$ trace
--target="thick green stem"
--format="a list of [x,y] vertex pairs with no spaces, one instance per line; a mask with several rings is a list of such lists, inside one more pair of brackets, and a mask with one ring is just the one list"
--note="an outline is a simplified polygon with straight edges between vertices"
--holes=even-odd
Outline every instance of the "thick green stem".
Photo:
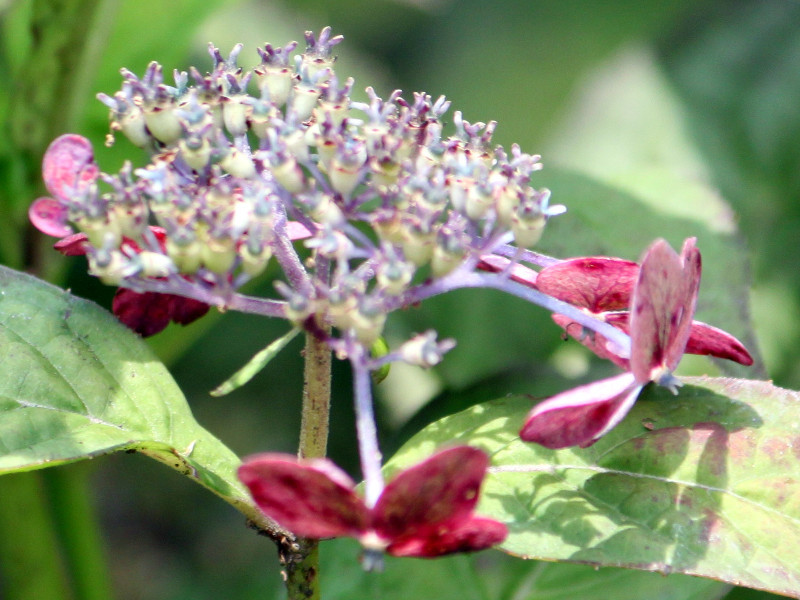
[[[325,456],[329,429],[329,420],[331,385],[331,353],[326,343],[311,333],[307,333],[304,355],[305,361],[302,417],[299,450],[299,456],[305,458],[320,458]],[[299,539],[286,541],[279,544],[279,555],[285,570],[287,591],[289,600],[320,600],[318,540]]]
[[329,420],[331,385],[331,353],[326,343],[311,333],[306,333],[306,341],[304,353],[305,362],[302,416],[299,448],[298,455],[303,458],[320,458],[326,455],[329,426]]

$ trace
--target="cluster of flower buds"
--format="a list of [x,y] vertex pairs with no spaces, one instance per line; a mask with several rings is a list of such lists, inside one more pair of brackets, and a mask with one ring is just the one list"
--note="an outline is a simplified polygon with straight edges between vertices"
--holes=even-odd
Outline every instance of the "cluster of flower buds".
[[[334,74],[332,48],[342,40],[324,29],[318,37],[306,33],[306,51],[292,58],[296,44],[260,48],[261,63],[250,71],[237,67],[238,44],[226,59],[211,45],[212,72],[174,72],[174,85],[165,84],[162,66],[152,62],[142,78],[124,69],[122,89],[112,96],[98,96],[111,109],[111,129],[150,153],[150,164],[136,170],[128,163],[117,175],[100,174],[88,141],[71,135],[54,141],[45,160],[45,179],[54,198],[40,200],[31,210],[32,219],[44,232],[64,236],[72,224],[83,233],[91,272],[108,283],[140,291],[175,292],[209,304],[237,309],[231,295],[245,282],[263,272],[273,255],[279,261],[289,283],[278,286],[277,304],[259,306],[264,312],[302,323],[311,315],[368,345],[381,335],[387,313],[404,304],[404,295],[416,284],[448,275],[460,267],[473,270],[479,256],[515,239],[518,248],[536,244],[548,217],[564,209],[548,206],[549,191],[532,188],[531,175],[541,167],[539,157],[490,145],[495,123],[469,123],[457,112],[452,116],[455,132],[446,136],[442,118],[451,103],[419,93],[406,101],[397,90],[384,100],[368,87],[369,103],[351,102],[352,79],[343,82]],[[315,254],[315,271],[309,273],[290,242],[302,237]],[[163,230],[163,241],[152,234],[152,224]],[[141,251],[129,251],[133,241]]]

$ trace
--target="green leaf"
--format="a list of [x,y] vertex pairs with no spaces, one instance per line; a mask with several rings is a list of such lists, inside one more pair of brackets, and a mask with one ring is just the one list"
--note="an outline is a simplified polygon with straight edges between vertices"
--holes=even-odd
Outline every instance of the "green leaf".
[[554,451],[520,441],[517,432],[533,402],[522,396],[479,405],[430,425],[406,444],[390,464],[393,470],[419,461],[443,444],[465,443],[483,448],[492,456],[492,467],[483,489],[479,513],[505,521],[511,532],[501,549],[519,556],[703,576],[800,598],[800,462],[800,394],[762,382],[731,379],[688,378],[677,399],[661,388],[648,387],[627,418],[592,447]]
[[330,540],[321,543],[321,577],[325,599],[379,598],[383,600],[404,600],[408,598],[436,598],[440,600],[507,600],[524,598],[531,600],[642,600],[716,600],[728,592],[729,586],[720,582],[679,575],[665,577],[659,574],[613,568],[596,569],[592,566],[523,560],[490,551],[472,555],[456,555],[433,560],[413,560],[385,556],[385,570],[381,573],[365,572],[355,566],[361,549],[354,540]]
[[301,329],[296,327],[271,343],[265,348],[254,355],[248,363],[227,380],[210,392],[210,395],[217,397],[225,395],[244,385],[263,369],[287,344],[297,336]]
[[163,365],[159,363],[141,339],[118,323],[114,317],[98,306],[24,274],[0,266],[0,346],[4,350],[0,368],[0,473],[10,473],[46,467],[118,451],[135,451],[156,459],[211,490],[251,519],[264,523],[264,518],[254,506],[236,476],[240,458],[195,421],[183,395]]

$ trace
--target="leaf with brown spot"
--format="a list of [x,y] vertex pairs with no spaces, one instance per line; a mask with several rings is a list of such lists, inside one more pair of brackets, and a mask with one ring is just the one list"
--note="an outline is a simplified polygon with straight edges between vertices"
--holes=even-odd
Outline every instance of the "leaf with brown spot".
[[516,432],[533,404],[528,397],[506,398],[477,406],[434,423],[410,440],[389,463],[396,468],[412,463],[445,440],[480,447],[493,458],[476,512],[506,523],[510,536],[499,548],[518,556],[702,576],[800,598],[800,463],[797,450],[800,437],[800,393],[778,388],[767,382],[716,378],[686,378],[677,398],[658,386],[648,386],[626,418],[590,448],[554,450],[522,442]]

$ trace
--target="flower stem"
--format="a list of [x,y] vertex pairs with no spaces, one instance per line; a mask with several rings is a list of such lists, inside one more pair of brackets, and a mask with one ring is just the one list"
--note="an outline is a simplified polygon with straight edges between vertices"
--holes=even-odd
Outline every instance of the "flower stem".
[[381,469],[381,460],[382,456],[377,442],[377,430],[373,408],[369,372],[364,348],[354,343],[354,351],[350,353],[351,363],[353,367],[356,423],[362,472],[365,482],[365,502],[368,507],[373,507],[383,491],[384,485]]
[[[307,332],[304,355],[305,361],[301,428],[298,454],[302,458],[323,458],[326,453],[329,428],[329,420],[331,385],[331,352],[325,341],[312,332]],[[320,600],[318,540],[306,539],[284,541],[279,546],[279,553],[285,570],[287,591],[289,600]],[[319,324],[323,331],[329,332],[329,327]]]
[[[331,352],[325,341],[320,339],[313,333],[307,331],[304,355],[305,362],[304,373],[304,383],[300,440],[298,455],[302,458],[320,458],[326,456],[329,420],[331,385]],[[328,332],[330,328],[326,327],[322,330]]]

